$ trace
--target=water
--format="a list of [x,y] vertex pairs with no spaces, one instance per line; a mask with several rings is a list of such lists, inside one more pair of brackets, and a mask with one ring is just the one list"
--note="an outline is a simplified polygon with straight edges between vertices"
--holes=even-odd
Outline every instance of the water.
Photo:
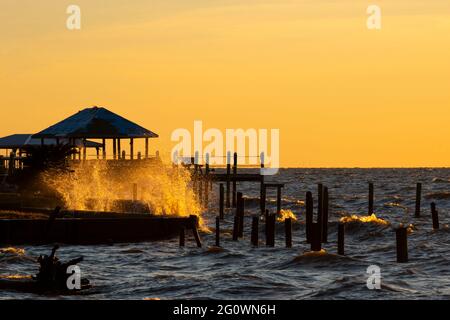
[[[228,212],[222,225],[221,244],[224,250],[214,250],[214,234],[202,234],[203,248],[198,249],[189,231],[185,248],[179,248],[177,238],[169,241],[98,246],[63,246],[59,251],[59,257],[63,260],[83,255],[85,259],[80,265],[82,271],[96,287],[82,296],[46,296],[0,291],[0,298],[91,299],[142,299],[147,298],[170,299],[428,299],[450,299],[450,247],[448,226],[450,207],[450,169],[285,169],[276,177],[277,181],[286,183],[282,203],[283,209],[291,209],[299,219],[293,225],[293,248],[284,248],[284,225],[276,224],[276,248],[266,248],[263,243],[265,234],[260,230],[260,248],[251,248],[250,241],[251,214],[258,212],[259,185],[248,183],[237,185],[246,198],[245,238],[236,242],[231,241],[232,212]],[[312,191],[316,201],[318,181],[329,187],[330,197],[330,222],[328,243],[323,246],[328,253],[315,256],[305,254],[310,248],[305,242],[304,205],[305,191]],[[346,257],[336,256],[336,240],[337,222],[341,216],[350,214],[365,215],[367,211],[368,180],[375,183],[375,212],[378,217],[389,221],[390,225],[363,223],[351,223],[346,226]],[[36,264],[32,261],[40,254],[48,254],[52,246],[24,246],[25,253],[0,253],[0,275],[36,273]],[[415,225],[408,237],[410,263],[396,264],[394,227],[401,223]],[[367,267],[374,264],[382,269],[382,290],[370,290],[366,287]],[[414,218],[415,182],[423,182],[422,218]],[[441,225],[441,230],[433,231],[429,206],[432,200],[437,203]],[[217,210],[217,194],[211,198],[212,208],[204,215],[210,227],[214,227]],[[275,206],[275,192],[268,195],[270,202],[268,208],[273,210]]]

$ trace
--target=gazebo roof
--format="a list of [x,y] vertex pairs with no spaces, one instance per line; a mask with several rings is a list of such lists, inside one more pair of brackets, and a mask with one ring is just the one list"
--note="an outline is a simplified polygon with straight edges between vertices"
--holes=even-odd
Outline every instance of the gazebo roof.
[[34,135],[33,138],[89,138],[94,139],[111,138],[157,138],[157,134],[138,125],[102,107],[93,107],[82,110],[77,113]]
[[[41,139],[32,138],[33,134],[14,134],[4,137],[0,138],[0,149],[18,149],[22,148],[26,146],[41,146]],[[86,147],[91,148],[102,147],[102,144],[91,141],[86,141]],[[52,145],[56,144],[56,140],[52,140],[48,139],[43,141],[45,145]],[[74,144],[78,147],[82,147],[84,142],[80,139],[76,139]],[[59,143],[63,144],[70,142],[66,139],[60,139]]]

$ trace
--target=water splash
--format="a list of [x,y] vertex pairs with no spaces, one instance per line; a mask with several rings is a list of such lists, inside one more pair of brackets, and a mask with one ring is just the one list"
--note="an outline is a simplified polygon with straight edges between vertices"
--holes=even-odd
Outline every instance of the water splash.
[[24,255],[25,253],[25,249],[12,247],[9,247],[5,248],[0,248],[0,253],[7,254]]
[[146,204],[153,215],[175,215],[179,216],[200,215],[202,209],[192,189],[190,172],[186,169],[162,163],[135,165],[124,163],[109,163],[104,161],[82,163],[72,166],[69,172],[61,172],[49,171],[43,174],[43,182],[59,195],[64,202],[66,208],[74,210],[115,211],[120,211],[116,204],[121,201],[130,201],[133,197],[133,184],[137,185],[137,198],[141,204]]
[[370,223],[382,225],[390,225],[389,221],[376,217],[375,213],[370,215],[371,216],[363,216],[353,215],[340,218],[340,222],[345,223],[359,222],[364,223]]
[[21,279],[32,279],[32,276],[30,275],[23,275],[17,274],[14,274],[10,275],[0,275],[0,279],[14,280]]
[[294,221],[297,221],[297,218],[294,213],[290,210],[289,209],[285,210],[281,209],[281,210],[277,218],[278,223],[279,222],[283,222],[286,220],[284,219],[290,218]]

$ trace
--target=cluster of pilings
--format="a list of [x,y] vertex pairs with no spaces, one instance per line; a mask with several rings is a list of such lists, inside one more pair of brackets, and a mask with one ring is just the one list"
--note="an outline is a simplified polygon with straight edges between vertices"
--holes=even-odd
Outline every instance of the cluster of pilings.
[[[311,191],[306,192],[305,209],[305,223],[306,243],[310,244],[311,251],[321,251],[324,244],[328,243],[329,207],[329,188],[319,182],[317,192],[317,212],[314,214],[314,199]],[[281,190],[285,185],[281,183],[265,183],[262,178],[261,185],[261,194],[260,203],[261,215],[253,215],[251,221],[251,230],[250,245],[257,247],[259,243],[259,226],[261,220],[265,222],[265,245],[269,247],[275,247],[275,227],[277,219],[281,211]],[[232,238],[235,242],[244,237],[245,198],[241,192],[237,192],[234,185],[232,193],[236,192],[236,198],[234,207],[233,228]],[[220,247],[220,225],[225,216],[225,208],[232,207],[227,196],[225,183],[219,183],[219,212],[215,222],[215,245]],[[397,262],[408,262],[407,231],[406,226],[401,225],[394,230],[396,234]],[[337,229],[337,254],[345,256],[345,226],[344,222],[339,222]],[[266,195],[269,188],[277,189],[276,211],[272,214],[266,207]],[[284,218],[285,247],[289,248],[293,247],[292,236],[292,218]],[[416,183],[415,218],[421,217],[421,199],[422,183]],[[368,196],[368,216],[374,214],[374,184],[370,181]],[[439,229],[439,220],[436,204],[431,202],[431,213],[433,225],[433,229]],[[236,161],[232,173],[225,181],[228,185],[230,181],[245,181],[234,178],[239,176],[236,170]],[[210,179],[203,179],[203,184],[207,183],[210,190],[212,181],[224,181],[210,175]],[[209,195],[199,192],[198,196],[203,198],[202,203],[206,203]]]

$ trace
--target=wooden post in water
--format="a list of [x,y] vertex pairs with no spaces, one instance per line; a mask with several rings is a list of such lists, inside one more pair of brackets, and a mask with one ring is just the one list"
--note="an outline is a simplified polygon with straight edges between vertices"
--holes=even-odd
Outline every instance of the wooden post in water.
[[231,166],[230,162],[231,160],[231,156],[229,150],[227,153],[227,159],[226,180],[226,207],[229,208],[231,207],[230,200],[230,182]]
[[220,218],[218,217],[216,217],[216,223],[215,240],[215,244],[218,248],[220,245]]
[[281,187],[282,189],[281,185],[278,185],[277,188],[277,214],[280,214],[281,210]]
[[220,191],[219,198],[219,216],[222,221],[224,218],[224,185],[221,183],[219,186],[219,193]]
[[233,241],[237,241],[238,239],[239,220],[238,214],[234,216],[233,233]]
[[184,226],[180,228],[180,229],[179,246],[182,247],[186,246],[185,245],[185,228]]
[[421,195],[422,185],[421,183],[417,183],[416,187],[416,191],[415,208],[415,217],[420,217],[421,209]]
[[323,221],[322,223],[323,217],[323,185],[324,184],[320,183],[318,185],[318,203],[317,212],[318,210],[317,222],[319,225],[320,229],[320,233],[322,233]]
[[396,238],[397,258],[397,262],[401,263],[408,262],[408,258],[407,237],[407,228],[405,227],[400,227],[396,229]]
[[190,215],[191,226],[196,243],[198,248],[202,247],[202,244],[199,235],[197,227],[198,223],[198,217],[194,215]]
[[237,166],[237,152],[234,152],[233,159],[233,179],[234,177],[232,184],[232,206],[235,207],[236,207],[237,198],[236,189],[236,182]]
[[265,184],[263,184],[262,187],[262,198],[260,200],[261,208],[261,212],[264,213],[266,212],[266,196],[267,190]]
[[373,183],[370,182],[369,185],[369,191],[368,208],[368,214],[369,216],[373,214],[374,212],[374,187]]
[[312,235],[313,212],[313,205],[314,207],[312,194],[309,190],[306,194],[305,207],[306,205],[306,218],[305,216],[306,222],[305,220],[306,227],[305,225],[306,233],[306,239],[307,243],[311,243]]
[[290,218],[286,218],[284,222],[285,222],[285,236],[286,246],[287,248],[291,248],[292,246],[292,219]]
[[252,221],[251,240],[251,244],[254,246],[258,246],[258,242],[259,242],[258,238],[259,234],[258,226],[259,222],[259,218],[258,216],[254,216],[253,218],[252,216]]
[[433,229],[435,230],[439,229],[439,221],[438,212],[436,208],[436,205],[433,201],[431,204],[432,221],[433,225]]
[[322,231],[322,241],[323,243],[327,243],[328,231],[328,226],[329,206],[329,197],[328,188],[324,186],[323,193],[323,212]]
[[343,223],[339,223],[338,226],[338,254],[341,255],[345,255],[344,245],[345,237],[345,224]]
[[138,187],[137,183],[133,183],[133,202],[136,202],[138,197]]
[[312,223],[311,228],[311,251],[321,251],[321,226],[318,222],[316,223]]
[[126,160],[126,153],[124,149],[122,152],[122,160]]
[[118,159],[120,159],[122,154],[121,147],[121,140],[119,137],[117,140]]
[[134,139],[132,138],[130,138],[130,159],[133,160],[134,158]]
[[243,194],[240,192],[238,192],[237,195],[236,214],[239,218],[238,231],[238,235],[239,237],[243,237],[244,221],[244,213],[245,207],[244,209],[245,203],[244,204]]
[[265,157],[264,152],[261,152],[260,155],[260,197],[260,206],[261,214],[264,214],[265,208],[265,201],[263,204],[263,193],[265,176],[264,173],[264,169],[265,163],[264,165]]

